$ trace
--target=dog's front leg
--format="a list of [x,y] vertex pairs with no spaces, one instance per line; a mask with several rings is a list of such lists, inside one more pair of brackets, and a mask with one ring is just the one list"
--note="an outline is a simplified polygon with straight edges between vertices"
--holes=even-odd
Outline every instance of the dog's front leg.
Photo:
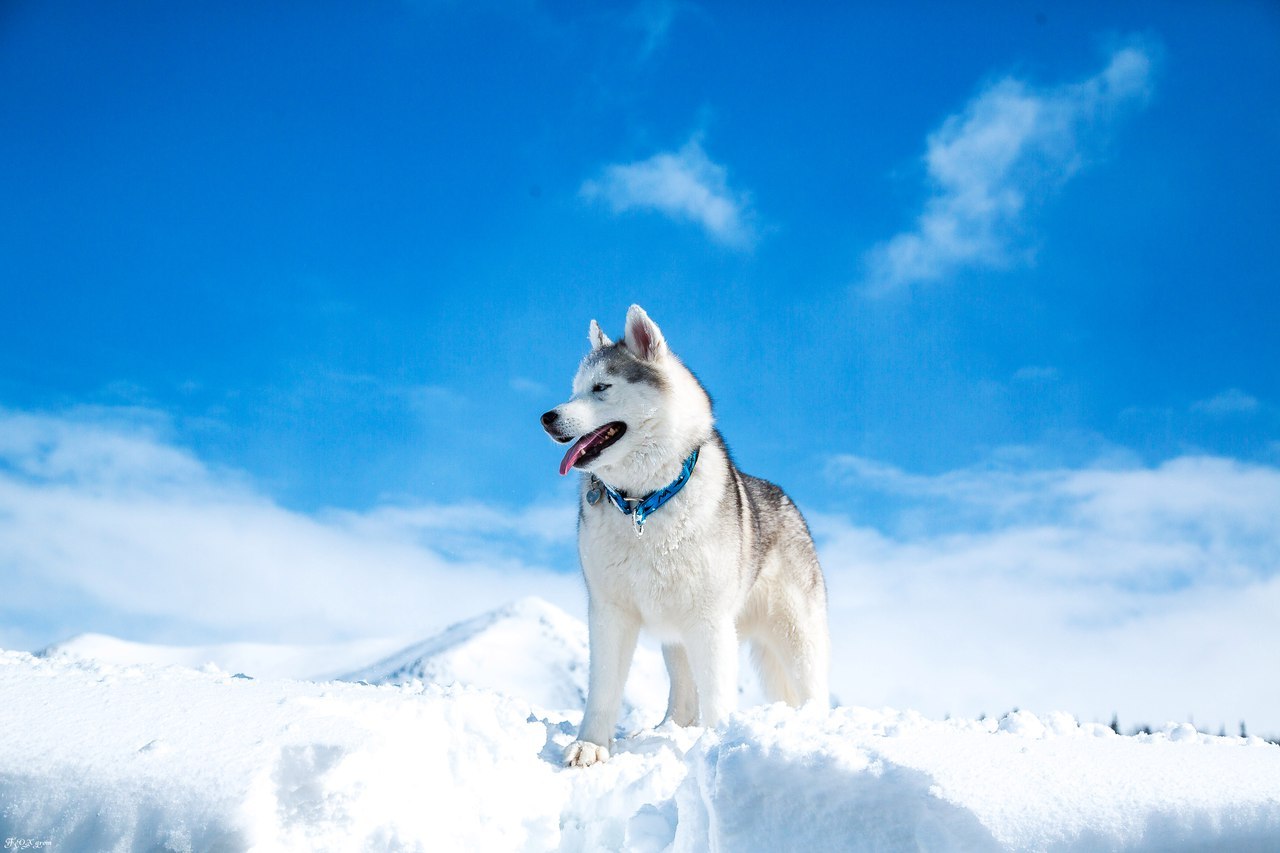
[[638,637],[639,619],[617,608],[589,601],[589,636],[590,648],[588,693],[585,711],[577,740],[567,748],[564,758],[566,765],[587,766],[605,760],[609,754],[608,748],[620,710],[623,691]]
[[697,624],[686,636],[686,648],[697,689],[700,726],[714,727],[736,709],[738,664],[738,639],[734,621]]
[[662,646],[663,653],[670,680],[669,702],[664,722],[670,721],[681,727],[687,727],[697,722],[698,714],[698,701],[696,689],[687,653],[682,645],[669,643]]

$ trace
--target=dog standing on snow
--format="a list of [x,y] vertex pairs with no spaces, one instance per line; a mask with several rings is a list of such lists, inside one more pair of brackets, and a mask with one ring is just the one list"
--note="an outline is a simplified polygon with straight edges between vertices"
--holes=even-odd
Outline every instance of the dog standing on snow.
[[736,707],[739,639],[748,640],[767,695],[795,706],[813,700],[828,704],[829,643],[825,584],[810,532],[798,509],[776,485],[738,471],[714,423],[711,400],[697,379],[670,350],[659,328],[638,305],[628,310],[623,340],[614,344],[593,320],[588,331],[592,349],[579,366],[570,400],[541,415],[543,427],[555,441],[570,445],[559,467],[562,475],[575,468],[582,472],[579,513],[579,553],[588,592],[590,650],[588,699],[578,738],[565,752],[566,765],[587,766],[606,759],[639,631],[643,626],[660,639],[671,684],[666,718],[680,725],[714,726]]

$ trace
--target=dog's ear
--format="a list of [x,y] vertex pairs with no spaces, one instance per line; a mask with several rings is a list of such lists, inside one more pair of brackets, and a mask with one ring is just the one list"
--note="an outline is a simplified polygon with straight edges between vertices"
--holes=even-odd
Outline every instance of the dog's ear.
[[599,349],[609,346],[613,343],[601,329],[596,320],[592,319],[590,323],[588,336],[593,350]]
[[643,360],[653,360],[666,348],[665,339],[660,329],[640,306],[633,304],[629,308],[626,320],[624,343],[627,348],[637,357]]

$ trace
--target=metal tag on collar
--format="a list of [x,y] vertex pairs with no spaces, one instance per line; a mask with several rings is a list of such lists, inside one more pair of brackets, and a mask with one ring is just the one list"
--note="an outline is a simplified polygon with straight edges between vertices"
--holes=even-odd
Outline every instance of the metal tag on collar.
[[637,537],[640,537],[643,533],[643,525],[647,515],[643,507],[643,498],[622,498],[628,504],[628,513],[631,517],[633,522],[633,528]]

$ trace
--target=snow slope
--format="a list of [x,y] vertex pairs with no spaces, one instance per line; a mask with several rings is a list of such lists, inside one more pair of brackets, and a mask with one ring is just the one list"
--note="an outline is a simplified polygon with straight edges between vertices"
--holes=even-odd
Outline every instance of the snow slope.
[[[485,688],[521,698],[542,709],[582,708],[586,701],[588,662],[588,633],[585,625],[550,603],[529,596],[494,611],[459,624],[430,639],[404,649],[377,663],[342,676],[342,680],[386,684],[401,684],[416,681],[446,685],[456,683]],[[642,646],[638,647],[624,698],[626,711],[643,708],[663,713],[668,686],[663,661],[658,653]]]
[[[631,733],[606,764],[584,770],[562,770],[558,758],[580,714],[578,707],[550,711],[517,695],[552,662],[574,661],[582,626],[531,601],[452,629],[452,641],[408,651],[368,671],[393,680],[451,662],[450,678],[464,673],[463,662],[485,675],[509,671],[520,678],[500,691],[459,685],[326,683],[246,678],[215,671],[0,651],[0,838],[50,844],[53,850],[751,850],[1272,850],[1280,848],[1280,749],[1258,739],[1209,737],[1173,723],[1151,736],[1122,737],[1097,724],[1078,725],[1066,715],[1011,714],[1002,719],[932,721],[912,712],[841,707],[827,714],[774,706],[748,708],[715,731],[666,727]],[[635,713],[651,726],[661,714],[663,694]]]

